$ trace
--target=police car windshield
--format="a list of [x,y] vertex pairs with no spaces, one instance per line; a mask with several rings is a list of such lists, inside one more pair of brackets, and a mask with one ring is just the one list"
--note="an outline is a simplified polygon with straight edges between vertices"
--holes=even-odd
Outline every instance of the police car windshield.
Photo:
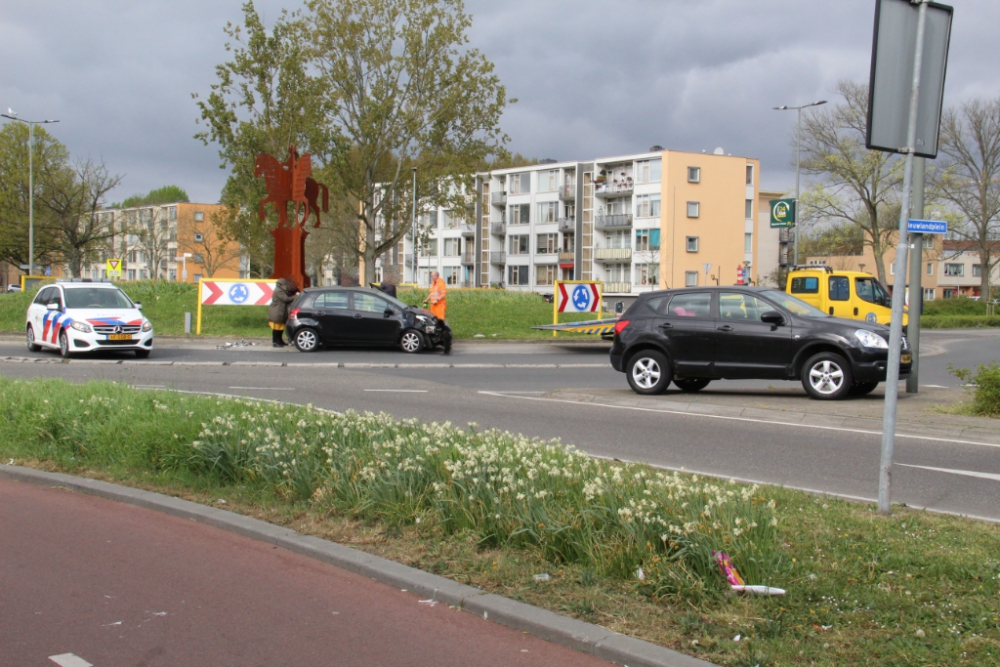
[[784,292],[776,290],[766,290],[761,292],[761,295],[777,304],[783,308],[796,315],[813,318],[821,318],[830,317],[826,313],[799,299]]
[[118,289],[96,288],[68,288],[64,290],[67,308],[134,308],[133,304],[125,294]]

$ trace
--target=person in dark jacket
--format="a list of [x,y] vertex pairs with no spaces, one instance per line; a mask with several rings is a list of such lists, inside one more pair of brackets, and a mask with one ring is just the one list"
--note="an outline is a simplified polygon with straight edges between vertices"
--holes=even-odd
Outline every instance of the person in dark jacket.
[[287,324],[289,305],[293,302],[300,291],[292,278],[287,276],[277,281],[268,310],[269,327],[272,331],[272,347],[284,347],[283,334]]
[[391,278],[385,278],[382,282],[379,288],[382,292],[394,298],[397,298],[396,286]]

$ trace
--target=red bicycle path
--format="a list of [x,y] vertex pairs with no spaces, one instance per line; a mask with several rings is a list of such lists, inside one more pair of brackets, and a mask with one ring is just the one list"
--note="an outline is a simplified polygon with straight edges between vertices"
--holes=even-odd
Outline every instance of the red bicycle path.
[[272,545],[203,524],[138,507],[61,489],[0,479],[0,667],[52,667],[50,656],[72,653],[96,667],[261,666],[504,666],[561,665],[585,667],[612,664],[440,604],[421,602],[417,596]]

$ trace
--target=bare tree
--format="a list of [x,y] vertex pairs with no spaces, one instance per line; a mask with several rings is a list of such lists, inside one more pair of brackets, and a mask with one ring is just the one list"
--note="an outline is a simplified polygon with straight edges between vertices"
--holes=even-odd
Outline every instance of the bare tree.
[[897,216],[900,194],[901,172],[898,159],[890,153],[866,150],[865,143],[868,91],[866,85],[842,80],[836,88],[845,101],[829,109],[822,109],[803,114],[802,170],[818,177],[820,181],[803,196],[803,214],[831,220],[843,220],[862,230],[864,245],[872,248],[879,280],[884,283],[886,276],[884,256],[892,246],[893,234],[898,228],[898,220],[887,214],[895,205]]
[[967,242],[978,251],[981,265],[981,293],[984,299],[989,299],[991,272],[1000,260],[1000,98],[989,100],[973,100],[965,103],[958,109],[948,109],[942,118],[940,147],[946,158],[934,177],[934,185],[937,196],[960,214],[961,218],[952,222],[949,231],[952,235]]
[[166,207],[154,207],[149,209],[143,209],[150,211],[148,218],[140,224],[138,231],[138,247],[144,255],[150,268],[150,279],[166,279],[167,263],[172,257],[169,246],[170,241],[174,238],[174,232],[171,228]]
[[197,235],[191,240],[186,240],[181,244],[183,252],[191,252],[197,257],[196,261],[202,265],[205,271],[205,277],[210,278],[217,272],[231,263],[241,255],[239,245],[225,236],[224,230],[229,229],[229,223],[236,214],[234,210],[226,208],[212,213],[210,227],[200,234],[200,240]]

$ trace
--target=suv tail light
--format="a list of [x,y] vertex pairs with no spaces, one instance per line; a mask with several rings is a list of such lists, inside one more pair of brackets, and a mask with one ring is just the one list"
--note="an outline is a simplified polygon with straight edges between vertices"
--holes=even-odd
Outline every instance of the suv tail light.
[[289,311],[289,319],[297,319],[297,317],[301,309],[302,308],[294,308]]
[[614,329],[614,333],[617,335],[630,324],[630,320],[618,320],[615,325]]

